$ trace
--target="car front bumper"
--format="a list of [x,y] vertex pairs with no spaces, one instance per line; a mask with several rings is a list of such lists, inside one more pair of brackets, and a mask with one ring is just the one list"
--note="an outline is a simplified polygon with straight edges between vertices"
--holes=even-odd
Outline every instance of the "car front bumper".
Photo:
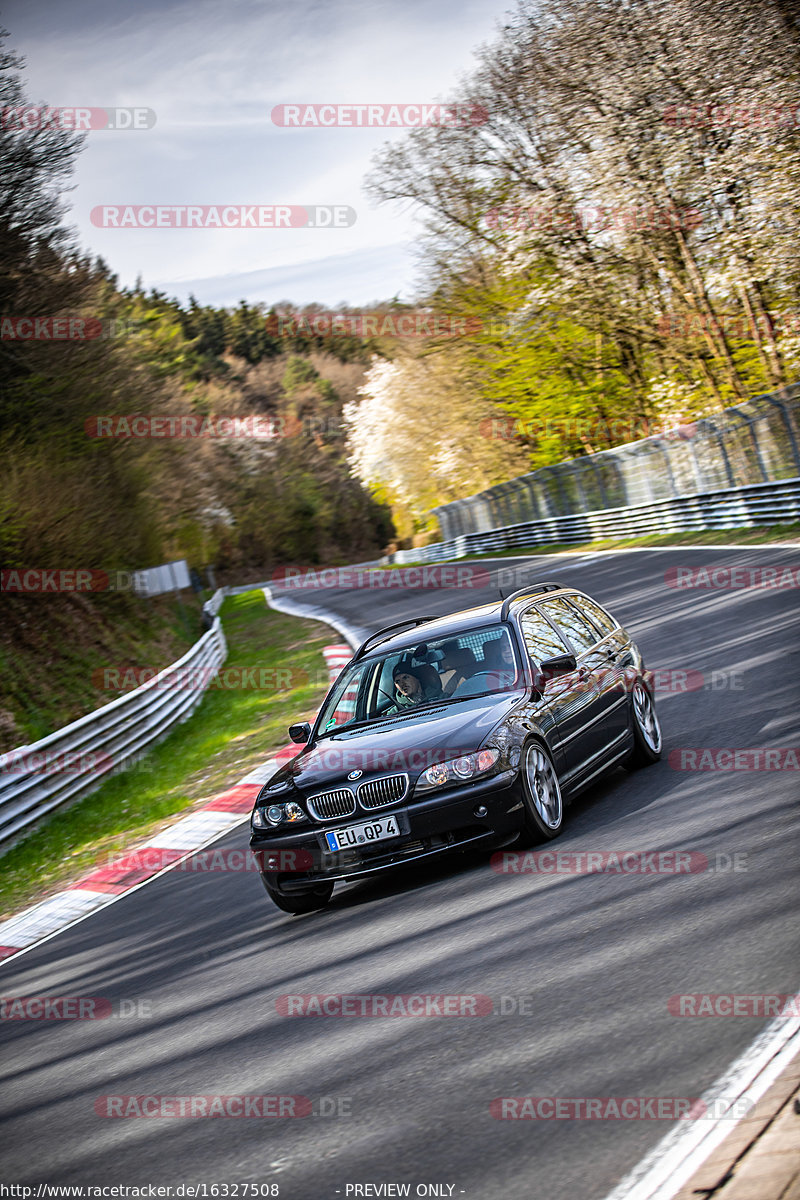
[[[482,781],[438,791],[404,804],[383,808],[354,817],[276,836],[274,832],[253,830],[250,844],[262,864],[261,873],[263,881],[285,893],[307,890],[309,885],[323,881],[335,882],[360,878],[411,862],[514,833],[521,828],[523,809],[517,785],[518,770],[508,770]],[[362,848],[331,852],[325,844],[324,831],[370,820],[370,814],[377,818],[394,815],[401,832],[400,836],[366,845]],[[477,815],[480,809],[486,809],[485,815]]]

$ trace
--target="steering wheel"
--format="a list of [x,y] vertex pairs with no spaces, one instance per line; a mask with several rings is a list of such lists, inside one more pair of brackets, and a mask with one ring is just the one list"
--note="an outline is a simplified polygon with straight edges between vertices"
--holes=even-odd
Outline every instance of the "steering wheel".
[[[487,681],[493,678],[498,679],[500,672],[496,670],[482,670],[474,673],[469,677],[461,682],[452,693],[453,697],[465,696],[479,693],[487,688]],[[477,683],[477,687],[473,686]]]

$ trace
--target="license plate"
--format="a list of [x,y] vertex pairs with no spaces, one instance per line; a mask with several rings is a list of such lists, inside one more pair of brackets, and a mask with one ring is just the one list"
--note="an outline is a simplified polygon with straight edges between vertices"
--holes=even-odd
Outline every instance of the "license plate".
[[390,816],[382,819],[362,824],[345,827],[325,833],[328,849],[332,852],[359,847],[377,841],[399,836],[400,832],[395,816]]

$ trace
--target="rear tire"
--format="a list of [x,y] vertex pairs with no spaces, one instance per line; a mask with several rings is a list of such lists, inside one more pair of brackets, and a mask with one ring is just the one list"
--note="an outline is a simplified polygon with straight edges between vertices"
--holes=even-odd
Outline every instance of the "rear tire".
[[550,754],[540,742],[531,742],[524,748],[521,766],[521,785],[525,815],[523,827],[518,840],[518,846],[527,846],[555,838],[561,831],[563,823],[563,803],[557,773]]
[[653,698],[641,679],[637,679],[633,687],[631,698],[631,719],[634,742],[634,747],[625,765],[634,768],[645,766],[657,761],[661,758],[663,742],[662,733]]
[[334,883],[324,883],[306,891],[288,894],[279,891],[264,880],[264,886],[273,903],[284,912],[294,915],[300,915],[313,912],[325,907],[330,900],[334,887]]

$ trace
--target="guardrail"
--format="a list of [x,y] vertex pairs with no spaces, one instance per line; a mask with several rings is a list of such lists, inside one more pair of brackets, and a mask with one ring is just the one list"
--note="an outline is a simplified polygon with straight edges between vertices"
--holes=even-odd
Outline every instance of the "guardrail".
[[415,549],[399,551],[380,561],[399,563],[439,561],[458,558],[467,554],[559,543],[574,544],[612,537],[633,537],[697,529],[720,529],[795,522],[800,521],[800,477],[791,479],[732,488],[721,491],[666,498],[654,502],[613,509],[604,509],[519,523],[481,532],[467,533],[450,540]]
[[218,613],[224,594],[222,588],[206,605],[215,605],[212,628],[181,658],[140,687],[38,741],[0,755],[0,844],[5,842],[53,810],[90,794],[110,775],[135,764],[140,754],[165,737],[174,726],[186,720],[198,705],[214,675],[227,656],[227,646]]
[[776,392],[758,396],[715,414],[634,442],[545,467],[434,509],[446,542],[464,535],[487,532],[527,522],[535,523],[604,511],[636,511],[662,501],[719,493],[730,495],[749,486],[791,481],[800,475],[800,384],[794,384]]
[[203,611],[204,617],[209,621],[209,629],[214,618],[216,618],[223,601],[230,592],[230,588],[224,587],[216,590],[212,597],[203,604]]

